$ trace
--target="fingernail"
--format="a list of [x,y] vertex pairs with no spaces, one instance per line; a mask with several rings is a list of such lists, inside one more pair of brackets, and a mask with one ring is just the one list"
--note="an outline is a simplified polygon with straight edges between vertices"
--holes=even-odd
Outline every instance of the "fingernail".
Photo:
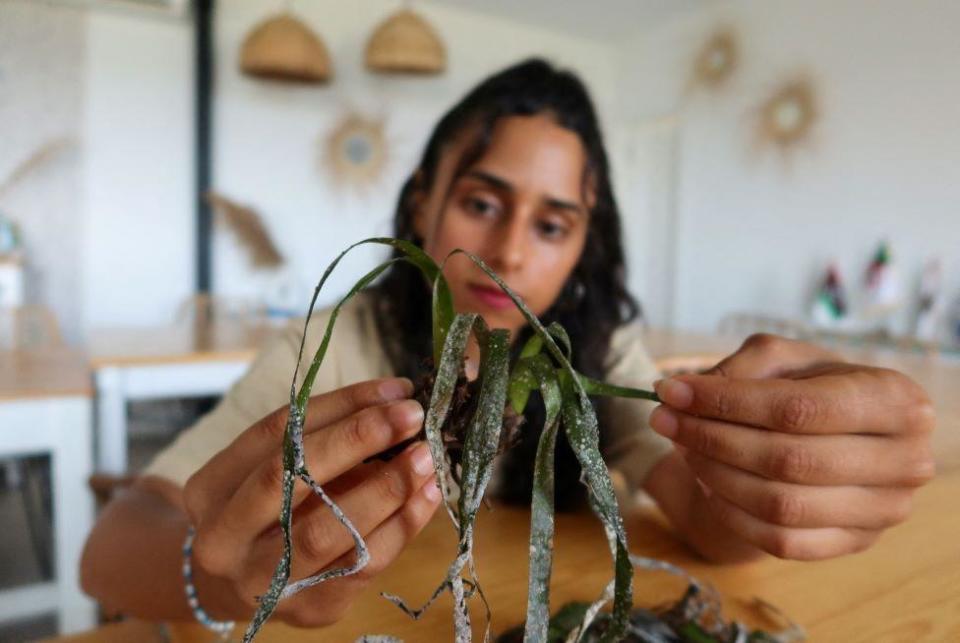
[[405,428],[418,427],[422,424],[424,417],[424,411],[420,404],[414,400],[406,400],[393,405],[389,410],[389,414],[392,421],[397,428]]
[[682,381],[672,378],[668,378],[655,383],[655,390],[662,401],[675,408],[684,409],[690,406],[693,401],[694,393],[692,387],[688,384]]
[[705,497],[709,498],[713,495],[713,491],[697,476],[696,481]]
[[431,502],[436,503],[441,499],[441,491],[434,480],[430,480],[425,485],[423,491],[426,498]]
[[381,382],[378,387],[378,392],[381,398],[386,401],[402,399],[410,396],[412,392],[412,385],[410,381],[404,378],[393,378]]
[[665,406],[661,405],[655,408],[650,417],[649,421],[652,428],[658,433],[671,440],[677,436],[679,428],[679,421],[675,413]]
[[433,462],[427,442],[421,442],[414,450],[411,456],[412,465],[415,472],[421,476],[425,476],[434,471]]

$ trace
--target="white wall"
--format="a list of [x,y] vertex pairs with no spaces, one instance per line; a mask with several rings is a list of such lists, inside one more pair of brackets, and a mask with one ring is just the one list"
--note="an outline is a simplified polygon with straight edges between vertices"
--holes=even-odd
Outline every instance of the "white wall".
[[[215,188],[262,211],[305,293],[335,252],[354,239],[387,232],[398,184],[413,166],[429,128],[440,112],[482,76],[525,55],[542,54],[572,66],[588,79],[603,113],[625,215],[632,280],[653,322],[708,329],[730,309],[802,314],[824,261],[838,257],[852,287],[880,237],[890,237],[908,283],[928,255],[942,255],[952,295],[960,286],[960,259],[953,253],[960,230],[960,130],[954,125],[960,97],[960,41],[951,30],[960,22],[960,6],[948,0],[809,0],[739,0],[707,4],[666,24],[653,25],[626,42],[589,40],[427,1],[417,4],[447,41],[449,73],[436,78],[383,78],[362,69],[362,49],[372,28],[398,6],[386,0],[366,0],[359,9],[330,0],[297,3],[296,8],[328,43],[337,75],[328,87],[291,87],[240,77],[235,62],[243,35],[276,6],[251,0],[223,1],[216,25]],[[53,209],[69,215],[55,228],[62,239],[81,239],[77,245],[49,242],[43,251],[66,279],[57,285],[62,317],[81,327],[165,323],[194,286],[191,24],[126,14],[87,12],[77,104],[59,102],[79,124],[82,158],[73,198]],[[364,195],[336,189],[316,163],[322,138],[349,108],[384,118],[392,156],[382,183]],[[822,116],[811,144],[786,160],[752,150],[751,116],[757,104],[781,79],[799,69],[810,71],[820,91]],[[715,24],[734,24],[742,35],[743,63],[732,85],[718,94],[681,97],[691,57]],[[229,235],[216,234],[214,290],[227,295],[251,295],[262,288]],[[355,262],[330,287],[332,296],[360,271]]]
[[[527,56],[540,54],[577,69],[588,79],[597,99],[609,108],[615,101],[614,49],[610,46],[437,4],[416,5],[442,36],[448,48],[448,72],[436,77],[385,77],[368,73],[363,66],[364,44],[377,24],[399,8],[394,0],[368,0],[349,12],[336,0],[296,3],[298,14],[320,34],[330,50],[336,76],[329,86],[294,87],[252,79],[239,74],[237,62],[241,41],[253,26],[277,9],[274,4],[244,0],[221,4],[216,23],[218,59],[215,122],[215,187],[229,196],[256,207],[268,223],[299,282],[301,307],[308,303],[310,290],[328,263],[349,243],[366,237],[390,234],[393,209],[401,182],[411,173],[432,125],[449,106],[485,75]],[[391,155],[385,175],[366,195],[335,187],[317,161],[326,135],[351,108],[369,116],[383,118]],[[251,271],[230,235],[218,235],[215,251],[214,289],[222,294],[255,296],[264,283]],[[320,297],[323,303],[343,293],[382,250],[360,251],[356,261],[343,265]]]
[[192,292],[194,281],[192,38],[189,23],[146,18],[139,14],[89,11],[87,26],[87,55],[85,67],[84,141],[83,262],[84,329],[105,326],[170,323],[176,305]]
[[[681,328],[712,329],[725,312],[736,310],[803,316],[821,269],[832,258],[838,259],[851,290],[860,284],[868,258],[882,237],[890,238],[905,281],[911,288],[926,257],[941,256],[952,297],[960,288],[960,129],[956,124],[960,99],[960,4],[949,0],[737,0],[711,5],[637,37],[623,47],[620,60],[621,114],[641,131],[668,113],[677,115],[676,222],[676,289],[672,311],[652,310],[655,320],[672,318]],[[787,158],[753,148],[752,118],[757,105],[786,77],[807,70],[819,90],[821,117],[811,142]],[[723,24],[734,26],[740,35],[742,63],[730,86],[716,94],[683,94],[691,59],[713,28]],[[654,230],[655,246],[640,251],[671,254],[663,233]],[[668,275],[637,276],[641,288]],[[662,136],[647,143],[663,148]]]
[[[220,2],[216,19],[216,63],[214,127],[214,188],[259,210],[289,261],[304,307],[313,284],[335,253],[357,238],[390,232],[390,216],[400,182],[412,169],[431,124],[443,110],[485,74],[524,56],[540,53],[572,66],[587,76],[604,108],[615,104],[613,47],[455,8],[424,3],[417,7],[436,27],[448,46],[449,72],[434,78],[387,78],[367,73],[362,66],[363,47],[374,26],[399,7],[395,1],[368,0],[358,7],[331,0],[297,3],[298,14],[322,36],[332,55],[337,77],[327,87],[300,87],[253,80],[239,75],[237,64],[240,43],[253,26],[279,7],[274,3],[234,0]],[[192,34],[189,22],[149,19],[141,15],[91,11],[88,18],[83,132],[86,157],[84,176],[83,275],[84,328],[119,325],[148,325],[170,322],[177,304],[190,294],[194,285]],[[384,179],[365,195],[335,188],[317,163],[322,138],[350,108],[384,118],[392,155]],[[261,297],[266,280],[249,269],[246,257],[229,235],[217,232],[214,245],[214,290],[222,296]],[[331,284],[323,301],[329,300],[359,274],[358,262],[352,263]],[[368,264],[373,257],[360,253],[359,264]]]
[[80,249],[76,241],[81,229],[82,155],[80,106],[83,94],[84,16],[76,11],[15,0],[0,2],[0,184],[4,183],[16,167],[43,147],[55,141],[60,141],[59,151],[0,195],[0,211],[20,226],[27,259],[25,293],[29,304],[43,303],[54,311],[68,340],[77,340],[82,299],[79,293],[81,264]]

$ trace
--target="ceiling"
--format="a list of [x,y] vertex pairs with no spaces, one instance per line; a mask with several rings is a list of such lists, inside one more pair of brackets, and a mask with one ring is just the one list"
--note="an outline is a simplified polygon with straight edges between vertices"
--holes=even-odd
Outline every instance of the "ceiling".
[[717,0],[428,0],[434,4],[452,6],[572,34],[594,40],[606,40],[623,38],[665,21],[677,15],[708,4]]

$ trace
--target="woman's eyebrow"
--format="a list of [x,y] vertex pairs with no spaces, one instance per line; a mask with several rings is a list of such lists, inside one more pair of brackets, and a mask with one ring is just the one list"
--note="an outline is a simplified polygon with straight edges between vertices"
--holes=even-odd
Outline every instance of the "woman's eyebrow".
[[503,178],[482,170],[471,170],[465,174],[465,176],[479,180],[488,184],[492,187],[512,193],[514,189],[513,185]]
[[[511,193],[515,191],[513,185],[508,181],[503,178],[485,171],[475,169],[467,172],[464,176],[478,180],[488,184],[492,187]],[[560,210],[568,211],[580,215],[584,214],[584,209],[577,203],[556,197],[548,196],[543,199],[550,208]]]
[[553,197],[546,197],[545,202],[551,209],[566,211],[576,215],[584,215],[585,213],[584,209],[578,204],[573,202]]

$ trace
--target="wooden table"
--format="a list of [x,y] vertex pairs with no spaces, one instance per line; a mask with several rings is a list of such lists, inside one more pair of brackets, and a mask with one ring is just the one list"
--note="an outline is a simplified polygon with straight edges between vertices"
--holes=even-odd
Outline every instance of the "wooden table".
[[[726,599],[727,616],[758,626],[770,626],[745,603],[755,595],[773,603],[808,630],[811,640],[879,643],[960,641],[960,512],[956,511],[960,495],[960,365],[954,359],[859,348],[840,349],[849,359],[901,369],[928,388],[940,418],[933,442],[939,469],[938,478],[917,493],[915,514],[904,524],[888,531],[873,548],[861,554],[817,563],[802,563],[770,559],[744,566],[711,566],[698,560],[673,538],[656,509],[639,512],[627,519],[632,551],[678,563],[699,577],[716,585]],[[414,623],[377,595],[380,590],[399,593],[412,602],[422,601],[437,583],[454,552],[454,533],[446,518],[440,515],[358,602],[345,619],[331,628],[311,632],[271,623],[257,640],[266,643],[309,641],[352,641],[364,633],[392,634],[409,641],[451,641],[450,598],[444,598],[420,622]],[[521,621],[525,607],[528,512],[500,507],[480,514],[476,549],[479,573],[494,612],[494,628],[497,632]],[[568,600],[592,600],[610,577],[610,562],[599,526],[590,514],[558,516],[553,587],[553,608]],[[736,349],[739,339],[653,331],[648,336],[652,356],[723,353]],[[636,592],[639,603],[652,604],[677,597],[682,587],[678,579],[644,571],[637,576]],[[69,640],[75,643],[122,640],[148,640],[142,622],[110,626]],[[212,640],[207,632],[192,623],[170,625],[170,640],[182,643]]]
[[79,562],[84,541],[93,523],[93,499],[87,487],[87,480],[92,471],[92,417],[90,371],[82,356],[65,349],[47,351],[0,351],[0,458],[49,454],[52,483],[54,562],[55,581],[0,591],[0,620],[25,617],[51,611],[57,611],[60,632],[75,632],[92,627],[95,623],[94,603],[82,593],[79,586]]
[[152,328],[103,329],[92,332],[88,340],[88,354],[95,373],[98,424],[97,471],[121,475],[127,471],[127,402],[138,400],[177,397],[192,397],[222,394],[244,373],[261,345],[275,331],[272,327],[234,322],[214,322],[207,324],[186,324]]
[[[713,583],[725,598],[726,615],[760,628],[773,626],[747,604],[755,595],[775,605],[806,629],[810,641],[855,643],[946,642],[960,639],[960,512],[955,511],[960,490],[960,471],[943,475],[918,492],[915,514],[908,522],[888,531],[872,549],[861,554],[815,563],[768,560],[741,566],[713,566],[699,561],[671,536],[654,510],[640,512],[626,518],[632,551],[678,563],[701,579]],[[398,592],[411,601],[422,601],[439,580],[454,551],[454,534],[446,516],[439,516],[357,602],[344,620],[326,630],[301,630],[271,622],[256,640],[262,643],[292,643],[312,641],[350,642],[362,634],[393,634],[409,642],[453,640],[449,599],[443,599],[418,622],[413,622],[376,594],[379,590]],[[498,507],[479,518],[476,548],[478,572],[493,609],[495,632],[522,621],[525,606],[528,512]],[[568,600],[591,600],[610,577],[610,561],[599,525],[589,513],[558,516],[552,599],[554,608]],[[679,597],[683,583],[662,573],[638,572],[635,582],[637,603],[650,605]],[[125,630],[145,632],[145,624],[130,623],[59,640],[74,643],[121,641]],[[170,640],[176,643],[211,642],[211,635],[195,624],[175,624],[170,627]],[[480,610],[474,609],[477,639],[481,640]],[[144,634],[135,640],[151,640]]]

